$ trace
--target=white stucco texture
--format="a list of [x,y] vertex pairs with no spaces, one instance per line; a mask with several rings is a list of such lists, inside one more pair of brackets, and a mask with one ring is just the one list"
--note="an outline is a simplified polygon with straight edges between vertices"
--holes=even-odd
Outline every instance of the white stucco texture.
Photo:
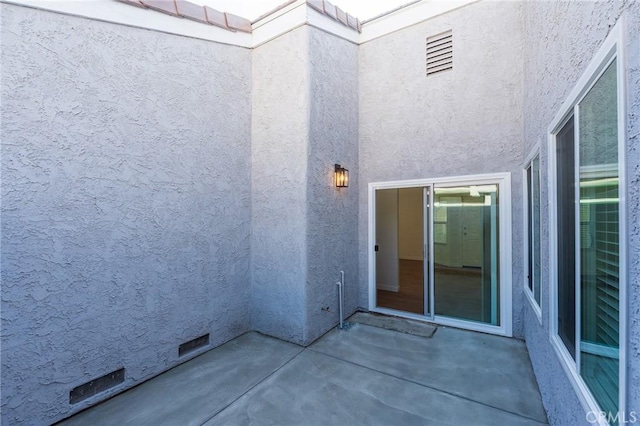
[[[252,249],[253,327],[258,331],[304,345],[312,342],[339,322],[338,289],[336,283],[340,278],[340,271],[345,271],[345,314],[352,313],[357,307],[358,295],[357,240],[358,146],[357,45],[310,27],[301,27],[255,49],[253,55],[252,178]],[[334,181],[334,163],[340,163],[349,169],[351,183],[348,188],[335,188]]]
[[[469,175],[511,171],[512,196],[513,250],[512,256],[513,276],[501,278],[501,285],[512,285],[517,288],[522,279],[522,228],[521,174],[520,169],[523,134],[522,120],[523,84],[522,78],[523,62],[522,5],[518,3],[504,3],[498,8],[491,2],[479,2],[360,45],[359,76],[360,115],[359,132],[359,165],[360,199],[359,222],[360,306],[368,306],[368,269],[367,265],[368,241],[368,183],[373,182]],[[453,70],[426,77],[426,38],[449,30],[453,31]],[[521,337],[523,333],[522,291],[513,291],[513,334]]]
[[[0,42],[2,46],[2,251],[2,424],[48,424],[172,367],[190,357],[178,358],[178,345],[208,332],[213,347],[250,330],[250,84],[250,50],[3,4]],[[107,392],[73,405],[68,400],[72,388],[124,366],[126,382]]]
[[[8,4],[0,3],[2,84],[0,111],[1,161],[1,359],[3,424],[50,424],[97,403],[252,329],[306,347],[338,323],[338,280],[345,271],[345,315],[369,308],[368,183],[498,173],[511,175],[511,226],[511,238],[512,276],[499,277],[501,286],[512,286],[512,335],[525,340],[550,425],[586,424],[585,411],[549,340],[549,267],[548,126],[616,22],[622,22],[625,37],[626,141],[624,156],[627,184],[622,193],[627,206],[628,326],[627,336],[627,410],[640,413],[640,33],[640,1],[613,0],[600,2],[478,1],[358,45],[318,27],[318,22],[302,23],[250,49]],[[542,325],[524,295],[523,161],[536,146],[541,146]],[[426,76],[426,38],[451,30],[453,35],[453,70]],[[74,405],[68,400],[71,389],[120,368],[126,368],[124,383]],[[184,357],[178,356],[178,345],[208,333],[211,344]],[[349,188],[335,188],[333,172],[335,162],[350,170]]]
[[296,343],[303,343],[306,320],[305,291],[307,256],[306,216],[307,198],[306,194],[309,116],[308,28],[301,27],[255,49],[252,56],[253,78],[252,101],[252,231],[251,235],[252,255],[252,323],[255,330]]
[[[542,247],[549,247],[549,209],[548,186],[549,180],[547,138],[548,127],[556,114],[614,25],[624,15],[625,21],[623,31],[626,35],[628,112],[627,152],[623,153],[627,163],[628,184],[625,190],[628,207],[629,281],[628,292],[629,327],[628,374],[628,411],[640,412],[640,329],[638,303],[640,296],[639,226],[640,222],[639,193],[640,157],[637,145],[640,83],[638,27],[640,8],[638,2],[611,1],[607,2],[560,2],[553,5],[543,2],[526,2],[524,6],[524,28],[526,52],[525,71],[524,123],[525,133],[523,157],[529,154],[536,144],[540,145],[542,174],[541,197],[542,211],[541,220]],[[585,412],[549,340],[549,274],[550,262],[548,250],[542,250],[542,326],[538,321],[530,305],[525,303],[525,337],[550,423],[561,425],[587,423]]]
[[[307,239],[308,267],[306,302],[308,311],[306,341],[312,342],[337,323],[339,318],[338,291],[336,283],[340,278],[339,271],[345,272],[344,302],[345,318],[355,311],[358,306],[358,189],[358,46],[314,28],[309,28],[310,76],[310,119],[307,194],[308,199],[307,218]],[[334,182],[334,163],[338,163],[349,170],[349,187],[336,189]]]

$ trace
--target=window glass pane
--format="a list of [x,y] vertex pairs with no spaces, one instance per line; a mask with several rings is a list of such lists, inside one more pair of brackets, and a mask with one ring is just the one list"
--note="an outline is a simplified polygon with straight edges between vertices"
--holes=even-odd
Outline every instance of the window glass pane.
[[540,272],[541,268],[540,245],[540,163],[539,156],[536,156],[532,162],[531,172],[532,170],[532,183],[531,187],[532,199],[532,222],[531,226],[532,230],[531,241],[532,260],[533,288],[534,299],[540,306]]
[[500,325],[499,308],[499,270],[498,255],[499,251],[498,208],[499,204],[497,184],[451,187],[435,187],[434,192],[434,226],[444,225],[447,231],[439,231],[435,227],[434,250],[435,314],[496,325]]
[[557,184],[557,234],[558,296],[557,301],[558,323],[558,334],[571,355],[575,360],[575,230],[575,199],[574,120],[573,115],[558,134],[556,138]]
[[580,272],[581,306],[581,360],[580,373],[603,410],[616,414],[618,403],[619,359],[619,235],[618,154],[616,66],[613,62],[579,105],[580,165],[580,252],[581,268]]

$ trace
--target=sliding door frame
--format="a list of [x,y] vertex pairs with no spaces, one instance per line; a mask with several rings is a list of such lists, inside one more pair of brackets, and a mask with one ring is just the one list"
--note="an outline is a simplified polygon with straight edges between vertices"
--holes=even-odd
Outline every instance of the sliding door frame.
[[[372,182],[368,184],[368,265],[369,311],[432,322],[443,325],[511,337],[512,333],[512,231],[511,208],[511,173],[494,173],[488,174],[380,182]],[[434,311],[433,242],[431,227],[433,223],[433,196],[435,186],[478,185],[498,184],[500,201],[498,206],[499,218],[499,234],[500,320],[500,326],[436,315]],[[429,295],[429,309],[430,315],[422,315],[390,309],[377,306],[375,273],[376,269],[375,247],[376,237],[375,233],[376,221],[375,203],[377,190],[409,188],[415,187],[430,187],[428,203],[429,207],[428,213],[429,229],[424,231],[429,234],[428,261],[430,265],[429,282],[425,290]]]

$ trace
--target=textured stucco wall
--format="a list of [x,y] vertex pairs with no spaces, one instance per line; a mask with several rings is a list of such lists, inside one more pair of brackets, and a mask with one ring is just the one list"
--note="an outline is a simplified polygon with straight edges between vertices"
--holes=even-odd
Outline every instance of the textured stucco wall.
[[[522,237],[521,160],[541,141],[543,174],[543,247],[548,244],[546,128],[617,18],[626,10],[627,21],[629,308],[629,409],[640,413],[640,40],[640,2],[485,2],[474,4],[358,46],[313,28],[300,27],[250,52],[243,49],[2,4],[2,149],[2,422],[40,424],[55,421],[177,364],[177,345],[209,331],[213,347],[251,328],[297,343],[308,344],[337,322],[337,272],[346,270],[346,313],[368,305],[367,264],[367,182],[510,171],[512,175],[514,335],[525,335],[551,424],[573,425],[585,415],[548,341],[548,288],[543,284],[543,327],[522,297]],[[450,29],[454,31],[454,71],[425,77],[425,37]],[[116,389],[71,407],[68,402],[69,389],[124,365],[128,380]],[[351,187],[339,190],[333,187],[331,166],[337,161],[350,169]],[[543,249],[543,272],[548,270],[549,259]]]
[[252,94],[252,231],[251,235],[252,305],[252,325],[255,330],[296,343],[304,343],[306,322],[305,296],[307,259],[306,242],[306,220],[307,200],[306,185],[309,125],[309,74],[308,29],[305,25],[255,49],[252,54],[253,79]]
[[[505,2],[496,7],[496,2],[480,2],[360,45],[360,133],[359,206],[360,306],[368,307],[367,238],[367,213],[368,199],[367,186],[369,182],[504,172],[512,172],[513,270],[513,277],[503,277],[503,285],[513,281],[513,334],[522,337],[522,292],[517,290],[522,279],[521,178],[520,168],[522,147],[522,75],[523,61],[521,4]],[[426,37],[449,30],[453,30],[454,70],[426,77],[425,72]]]
[[[341,270],[345,270],[345,317],[358,307],[358,237],[357,233],[358,203],[358,46],[310,26],[309,33],[310,77],[310,124],[307,174],[307,266],[308,270],[306,295],[307,327],[306,343],[310,343],[338,322],[339,314],[337,281]],[[334,163],[338,163],[349,170],[350,182],[348,188],[337,189],[334,183]],[[323,307],[329,307],[329,311],[322,311]]]
[[[250,231],[250,50],[3,4],[1,34],[2,62],[2,424],[47,424],[180,363],[177,345],[208,332],[213,347],[250,329],[249,235]],[[69,391],[76,386],[120,367],[126,367],[126,382],[112,391],[70,406]]]
[[[542,248],[549,246],[547,129],[553,118],[617,20],[626,9],[627,19],[626,31],[627,35],[628,73],[627,83],[628,103],[628,174],[629,274],[630,278],[629,311],[630,316],[629,381],[629,409],[640,412],[640,308],[640,291],[638,279],[640,272],[640,215],[639,194],[640,153],[638,146],[640,103],[640,64],[639,54],[640,2],[609,1],[605,2],[526,2],[524,9],[525,46],[527,52],[525,66],[525,144],[523,152],[525,157],[538,142],[541,148],[542,188],[542,213],[541,218]],[[529,304],[525,304],[525,337],[550,423],[554,425],[587,424],[584,411],[549,341],[549,251],[542,249],[542,327]]]
[[629,386],[628,393],[628,409],[640,414],[640,2],[634,1],[628,4],[626,8],[627,42],[626,48],[627,56],[627,145],[627,179],[628,185],[627,192],[628,238],[629,292],[628,308],[629,316],[629,339],[628,356],[629,360],[628,379]]
[[[310,344],[338,322],[338,298],[336,282],[342,269],[346,272],[346,313],[354,312],[357,307],[358,249],[357,245],[358,101],[358,46],[308,26],[303,26],[255,49],[252,58],[253,73],[252,158],[252,292],[253,296],[252,321],[255,330],[303,345]],[[333,167],[336,162],[350,169],[350,187],[338,190],[333,184]]]

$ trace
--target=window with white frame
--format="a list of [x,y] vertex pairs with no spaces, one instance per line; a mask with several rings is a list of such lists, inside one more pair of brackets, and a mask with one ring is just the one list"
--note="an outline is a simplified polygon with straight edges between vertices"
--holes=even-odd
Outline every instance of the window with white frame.
[[525,286],[525,290],[533,304],[539,319],[541,314],[541,295],[540,282],[541,268],[540,235],[540,157],[537,149],[532,159],[526,163],[524,171],[525,183],[525,230],[526,234],[525,243],[525,271],[526,275]]
[[625,283],[624,199],[619,196],[624,189],[624,151],[625,143],[622,87],[620,28],[619,24],[607,40],[552,125],[550,143],[552,193],[550,197],[550,214],[552,222],[550,239],[552,246],[551,266],[555,273],[552,283],[552,316],[551,339],[575,382],[587,407],[608,413],[607,420],[614,424],[624,410],[624,382],[625,378],[624,349],[625,311],[624,307]]

